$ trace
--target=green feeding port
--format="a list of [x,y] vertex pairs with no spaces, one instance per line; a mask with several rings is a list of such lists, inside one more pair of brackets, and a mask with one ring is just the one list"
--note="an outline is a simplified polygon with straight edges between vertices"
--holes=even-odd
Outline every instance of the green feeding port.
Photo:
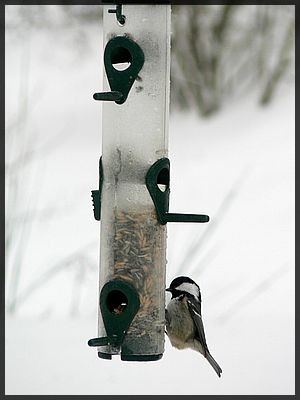
[[95,100],[108,101],[114,101],[118,104],[123,104],[126,100],[132,87],[132,86],[144,64],[144,53],[138,44],[131,39],[125,36],[116,36],[107,43],[104,53],[104,64],[107,77],[111,90],[111,92],[107,92],[95,93],[93,96]]
[[[121,348],[125,335],[131,323],[139,308],[140,304],[138,293],[133,286],[127,282],[115,279],[107,282],[103,287],[100,294],[100,307],[105,328],[108,337],[91,339],[88,344],[91,346],[112,346]],[[108,359],[112,357],[104,357]]]
[[199,214],[186,214],[170,213],[169,210],[170,182],[170,163],[169,159],[165,157],[158,160],[150,167],[146,175],[146,185],[154,204],[158,220],[163,226],[168,222],[181,222],[204,223],[209,221],[209,217],[207,215]]
[[126,338],[126,334],[132,322],[140,307],[140,302],[138,294],[135,288],[127,282],[115,279],[108,282],[103,286],[100,296],[100,306],[103,320],[107,335],[106,337],[90,339],[88,343],[90,346],[97,347],[106,346],[106,351],[98,351],[98,357],[105,359],[112,359],[112,354],[118,349],[121,356],[121,360],[126,361],[152,361],[159,360],[163,354],[143,354],[143,349],[147,349],[147,335],[141,342],[140,337]]

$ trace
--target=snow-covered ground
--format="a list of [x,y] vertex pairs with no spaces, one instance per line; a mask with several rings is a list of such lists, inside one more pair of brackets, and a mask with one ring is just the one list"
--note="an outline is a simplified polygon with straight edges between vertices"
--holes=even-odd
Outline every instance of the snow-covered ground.
[[[227,106],[214,118],[205,121],[192,114],[173,113],[170,122],[171,212],[206,213],[212,218],[208,224],[168,224],[167,283],[178,274],[188,274],[200,283],[203,300],[203,316],[208,344],[213,355],[225,371],[220,380],[204,358],[189,350],[181,351],[171,348],[167,338],[163,360],[149,363],[122,362],[117,357],[110,361],[98,359],[96,350],[87,346],[87,340],[97,335],[97,320],[99,224],[93,218],[90,191],[98,186],[98,160],[101,153],[101,105],[92,99],[92,94],[101,89],[101,73],[102,54],[101,27],[82,26],[87,35],[84,56],[80,56],[78,49],[67,37],[73,32],[31,33],[15,41],[6,36],[6,121],[8,126],[17,113],[16,92],[27,89],[25,84],[20,85],[20,77],[26,80],[26,64],[29,68],[29,91],[28,116],[20,132],[15,143],[7,136],[6,152],[8,161],[15,157],[17,146],[32,140],[31,147],[50,147],[22,171],[23,190],[18,212],[30,206],[46,212],[52,218],[38,218],[26,233],[28,243],[24,253],[19,285],[20,305],[15,316],[6,317],[6,395],[55,395],[148,394],[293,395],[295,382],[294,359],[294,143],[295,126],[294,87],[282,85],[275,101],[268,108],[258,108],[252,95]],[[19,229],[15,229],[15,250],[20,244]],[[10,293],[11,275],[8,269],[6,292]],[[30,60],[21,51],[26,45],[30,51]]]
[[294,370],[293,325],[290,317],[281,312],[259,316],[247,309],[247,313],[224,326],[217,324],[212,316],[205,318],[208,342],[212,353],[223,368],[222,378],[218,377],[205,359],[194,351],[180,351],[172,348],[167,339],[163,358],[155,362],[124,362],[117,357],[110,360],[102,360],[97,357],[96,350],[87,346],[87,339],[95,335],[95,321],[91,319],[57,319],[40,321],[20,318],[7,320],[6,349],[6,395],[111,395],[115,394],[128,395],[205,395],[294,395]]

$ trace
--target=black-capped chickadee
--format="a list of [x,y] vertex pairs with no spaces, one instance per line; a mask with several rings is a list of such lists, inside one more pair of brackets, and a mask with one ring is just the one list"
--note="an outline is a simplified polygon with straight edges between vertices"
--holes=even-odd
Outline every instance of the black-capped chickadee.
[[172,345],[173,346],[179,349],[190,348],[199,352],[207,359],[220,378],[222,372],[221,368],[209,352],[205,336],[203,323],[201,313],[201,295],[199,286],[189,277],[181,276],[174,279],[166,290],[172,293],[172,297],[165,310],[166,318],[166,332]]

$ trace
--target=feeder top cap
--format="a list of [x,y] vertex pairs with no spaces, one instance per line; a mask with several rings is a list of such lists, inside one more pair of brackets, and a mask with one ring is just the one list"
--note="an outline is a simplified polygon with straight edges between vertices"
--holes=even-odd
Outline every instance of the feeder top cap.
[[168,1],[164,0],[151,2],[151,4],[149,4],[149,1],[137,0],[138,1],[131,0],[133,1],[127,0],[114,0],[116,1],[108,0],[101,0],[100,3],[101,4],[107,4],[116,5],[120,4],[124,5],[128,4],[137,5],[156,5],[171,4],[171,1]]

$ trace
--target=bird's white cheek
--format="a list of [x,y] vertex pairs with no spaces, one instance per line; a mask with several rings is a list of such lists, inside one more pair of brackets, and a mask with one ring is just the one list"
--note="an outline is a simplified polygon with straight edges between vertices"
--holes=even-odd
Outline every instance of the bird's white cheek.
[[172,294],[170,292],[166,291],[165,298],[165,302],[166,308],[167,306],[171,300]]
[[199,297],[199,289],[193,284],[186,282],[185,282],[176,288],[176,289],[180,291],[186,292],[190,294],[196,298],[197,300]]

